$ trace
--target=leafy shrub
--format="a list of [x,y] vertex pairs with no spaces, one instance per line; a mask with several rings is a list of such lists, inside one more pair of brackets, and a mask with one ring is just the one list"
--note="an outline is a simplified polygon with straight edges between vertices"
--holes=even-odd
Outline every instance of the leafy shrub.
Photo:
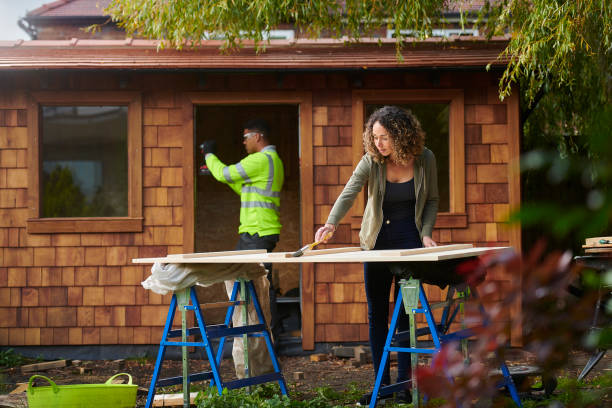
[[0,351],[0,367],[4,367],[8,368],[18,366],[24,364],[24,358],[20,355],[14,352],[15,351],[11,348],[4,350]]

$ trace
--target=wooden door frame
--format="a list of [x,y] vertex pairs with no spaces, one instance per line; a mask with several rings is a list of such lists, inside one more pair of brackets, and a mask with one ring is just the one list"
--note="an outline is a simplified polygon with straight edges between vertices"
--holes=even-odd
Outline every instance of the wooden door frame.
[[[262,92],[193,92],[185,93],[183,100],[182,126],[184,156],[183,181],[184,207],[183,234],[184,238],[183,247],[184,252],[189,253],[195,251],[194,167],[194,108],[198,105],[255,105],[293,104],[298,105],[299,123],[300,196],[301,238],[308,240],[314,236],[314,201],[313,151],[312,92],[278,91]],[[314,264],[302,264],[301,270],[302,348],[309,350],[314,349]]]

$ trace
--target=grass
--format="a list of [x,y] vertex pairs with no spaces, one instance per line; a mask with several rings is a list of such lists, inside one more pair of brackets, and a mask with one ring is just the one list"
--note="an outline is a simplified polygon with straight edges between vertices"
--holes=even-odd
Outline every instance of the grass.
[[135,356],[126,358],[125,361],[127,361],[136,362],[139,366],[143,366],[150,363],[154,363],[155,361],[155,357],[154,357],[146,355],[144,356]]
[[[298,393],[290,390],[290,398],[280,395],[280,390],[277,384],[268,384],[252,387],[251,392],[247,393],[245,389],[231,390],[225,390],[221,396],[217,394],[216,389],[205,389],[197,396],[196,403],[198,408],[231,408],[235,407],[250,408],[342,408],[355,407],[361,395],[367,392],[356,383],[350,383],[345,390],[339,391],[335,390],[330,387],[320,387],[315,389],[315,396],[306,400]],[[554,393],[548,398],[540,397],[536,399],[523,398],[522,403],[525,408],[534,408],[555,406],[576,407],[596,407],[607,406],[612,398],[612,374],[606,373],[587,381],[579,381],[574,378],[562,377],[558,378],[558,386]],[[513,407],[514,403],[508,397],[502,397],[494,406],[502,406]],[[388,402],[383,406],[387,408],[411,408],[413,404],[404,404]],[[426,407],[438,407],[444,405],[444,400],[430,400]]]

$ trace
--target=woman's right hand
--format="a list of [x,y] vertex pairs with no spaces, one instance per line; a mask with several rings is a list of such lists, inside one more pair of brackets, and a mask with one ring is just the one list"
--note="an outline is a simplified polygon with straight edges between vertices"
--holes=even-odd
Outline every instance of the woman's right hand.
[[335,232],[336,228],[333,224],[326,224],[320,228],[316,231],[315,238],[315,242],[322,241],[320,242],[326,243],[332,237],[334,232]]

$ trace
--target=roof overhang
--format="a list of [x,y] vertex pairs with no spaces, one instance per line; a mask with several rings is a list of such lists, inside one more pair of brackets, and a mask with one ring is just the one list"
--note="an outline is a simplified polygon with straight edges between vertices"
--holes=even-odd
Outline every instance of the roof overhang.
[[499,58],[500,53],[505,49],[508,39],[503,37],[486,40],[481,37],[453,37],[444,39],[434,38],[421,41],[407,41],[401,51],[402,58],[398,60],[394,39],[366,39],[356,43],[330,39],[314,40],[301,39],[292,41],[274,40],[267,44],[265,52],[258,53],[252,42],[245,42],[239,50],[227,53],[220,51],[221,41],[207,41],[196,47],[186,47],[182,50],[159,48],[159,41],[133,39],[119,40],[98,40],[76,39],[65,41],[44,41],[40,40],[0,42],[0,70],[109,70],[126,69],[151,70],[214,69],[240,70],[345,69],[449,68],[483,68],[489,65],[501,67],[507,64],[507,58]]

